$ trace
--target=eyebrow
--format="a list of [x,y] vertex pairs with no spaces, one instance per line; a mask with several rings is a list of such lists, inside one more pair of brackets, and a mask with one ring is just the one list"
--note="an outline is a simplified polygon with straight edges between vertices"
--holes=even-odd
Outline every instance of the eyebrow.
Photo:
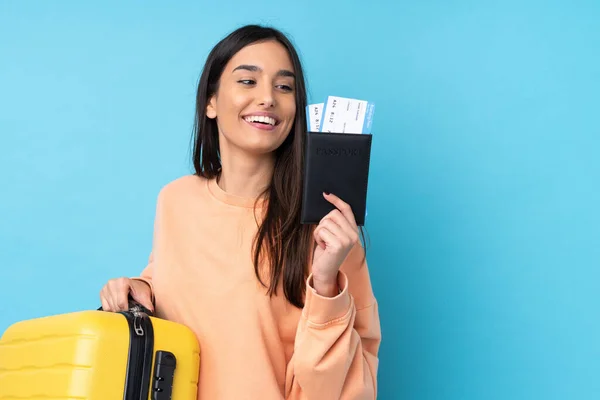
[[[259,67],[254,65],[249,65],[243,64],[238,66],[231,72],[235,72],[237,70],[245,70],[253,72],[260,72],[263,70]],[[277,76],[290,77],[295,78],[295,74],[291,71],[283,69],[278,71]]]

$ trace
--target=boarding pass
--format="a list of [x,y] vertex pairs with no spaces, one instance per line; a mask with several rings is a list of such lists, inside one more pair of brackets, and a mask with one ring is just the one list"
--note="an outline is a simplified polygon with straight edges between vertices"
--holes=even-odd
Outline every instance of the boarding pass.
[[352,133],[357,134],[371,133],[375,104],[369,101],[335,96],[328,96],[324,103],[318,103],[307,106],[307,120],[309,131],[314,132]]

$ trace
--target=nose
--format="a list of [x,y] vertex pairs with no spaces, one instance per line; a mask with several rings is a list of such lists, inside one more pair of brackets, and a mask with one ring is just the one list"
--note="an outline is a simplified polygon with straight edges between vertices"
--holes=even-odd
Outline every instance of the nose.
[[275,100],[273,91],[273,87],[271,85],[265,84],[266,85],[262,85],[260,92],[259,100],[259,104],[264,107],[267,108],[273,107],[275,104]]

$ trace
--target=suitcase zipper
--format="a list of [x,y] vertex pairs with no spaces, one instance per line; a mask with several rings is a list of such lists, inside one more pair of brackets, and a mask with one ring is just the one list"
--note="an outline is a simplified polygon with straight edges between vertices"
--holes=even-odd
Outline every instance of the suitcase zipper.
[[148,394],[150,383],[151,367],[153,355],[153,331],[150,319],[144,314],[134,311],[127,311],[122,313],[128,321],[130,337],[130,344],[124,395],[124,400],[147,400]]
[[141,325],[141,319],[143,318],[141,314],[139,312],[135,311],[133,312],[134,318],[134,329],[136,333],[139,337],[144,335],[144,331]]

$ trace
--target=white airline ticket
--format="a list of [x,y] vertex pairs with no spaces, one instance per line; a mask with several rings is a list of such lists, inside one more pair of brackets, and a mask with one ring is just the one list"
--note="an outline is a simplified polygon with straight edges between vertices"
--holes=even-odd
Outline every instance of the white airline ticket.
[[333,96],[328,96],[322,115],[321,132],[348,133],[362,134],[363,133],[371,133],[371,129],[374,110],[374,104],[368,101],[341,97]]
[[321,125],[321,120],[324,104],[325,103],[318,103],[316,104],[310,104],[307,108],[307,116],[308,128],[310,132],[319,132]]

